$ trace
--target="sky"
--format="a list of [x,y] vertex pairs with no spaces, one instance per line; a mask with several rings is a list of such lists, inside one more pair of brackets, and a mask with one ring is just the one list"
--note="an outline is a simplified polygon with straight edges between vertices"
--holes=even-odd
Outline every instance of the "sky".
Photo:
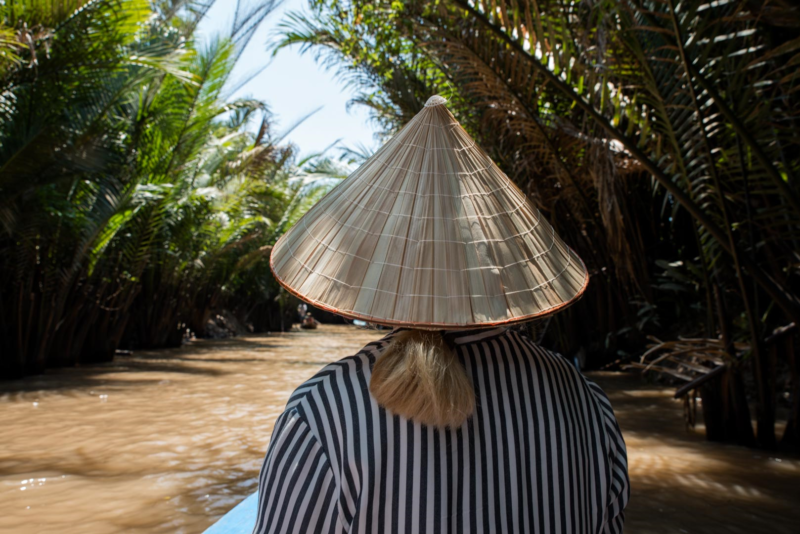
[[[303,117],[317,108],[322,108],[287,135],[286,140],[297,145],[301,157],[321,152],[337,141],[349,147],[364,146],[375,149],[374,128],[369,122],[367,110],[361,106],[353,106],[348,113],[346,105],[355,93],[331,71],[316,63],[312,51],[301,55],[298,47],[283,49],[274,58],[267,46],[276,39],[277,26],[287,11],[298,11],[306,6],[306,0],[285,0],[267,18],[251,40],[233,74],[233,81],[242,80],[266,64],[267,68],[238,91],[232,97],[252,97],[266,102],[273,114],[276,130],[282,133]],[[227,34],[233,19],[234,0],[217,0],[200,26],[200,38],[206,38],[216,33]],[[339,153],[335,150],[329,154],[337,158]]]

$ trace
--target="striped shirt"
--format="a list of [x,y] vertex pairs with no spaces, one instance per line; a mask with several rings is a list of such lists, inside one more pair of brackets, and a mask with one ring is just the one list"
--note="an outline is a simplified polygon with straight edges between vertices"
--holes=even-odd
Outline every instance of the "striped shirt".
[[259,479],[259,505],[255,533],[512,533],[621,533],[629,491],[625,445],[607,396],[560,355],[542,349],[524,335],[501,327],[491,330],[445,333],[445,339],[454,347],[475,387],[476,411],[459,429],[440,429],[423,425],[381,409],[369,392],[370,370],[393,334],[368,345],[357,354],[327,366],[293,393],[284,413],[277,420]]

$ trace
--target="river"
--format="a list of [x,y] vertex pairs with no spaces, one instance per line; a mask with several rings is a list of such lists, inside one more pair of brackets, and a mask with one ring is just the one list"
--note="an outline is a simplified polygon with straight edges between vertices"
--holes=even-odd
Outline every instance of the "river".
[[[142,533],[199,533],[256,488],[256,479],[273,424],[293,389],[325,364],[350,354],[382,334],[344,326],[324,326],[318,330],[210,341],[198,341],[180,349],[135,353],[105,365],[53,371],[41,377],[0,385],[0,423],[4,432],[0,447],[0,532],[79,534]],[[630,375],[605,373],[591,375],[606,389],[616,409],[629,449],[629,461],[634,495],[628,510],[627,533],[744,533],[797,534],[800,523],[800,460],[704,442],[698,431],[684,431],[680,404],[670,399],[671,389],[649,386]]]

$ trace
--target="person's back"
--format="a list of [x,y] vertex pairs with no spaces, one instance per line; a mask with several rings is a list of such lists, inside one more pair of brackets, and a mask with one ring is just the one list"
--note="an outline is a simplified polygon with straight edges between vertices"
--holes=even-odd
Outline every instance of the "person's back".
[[622,533],[623,513],[629,494],[625,447],[607,397],[562,357],[538,347],[528,337],[503,328],[447,334],[443,336],[461,362],[474,391],[474,412],[460,427],[428,426],[383,409],[370,391],[372,371],[396,332],[364,348],[356,355],[329,365],[295,391],[283,415],[278,419],[259,481],[259,515],[254,532],[453,533],[471,532],[602,533]]

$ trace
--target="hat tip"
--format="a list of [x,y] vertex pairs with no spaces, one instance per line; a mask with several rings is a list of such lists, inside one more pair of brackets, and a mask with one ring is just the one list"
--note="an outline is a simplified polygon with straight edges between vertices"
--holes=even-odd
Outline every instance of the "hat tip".
[[425,107],[431,107],[444,104],[448,101],[445,98],[439,95],[434,95],[429,98],[425,104]]

